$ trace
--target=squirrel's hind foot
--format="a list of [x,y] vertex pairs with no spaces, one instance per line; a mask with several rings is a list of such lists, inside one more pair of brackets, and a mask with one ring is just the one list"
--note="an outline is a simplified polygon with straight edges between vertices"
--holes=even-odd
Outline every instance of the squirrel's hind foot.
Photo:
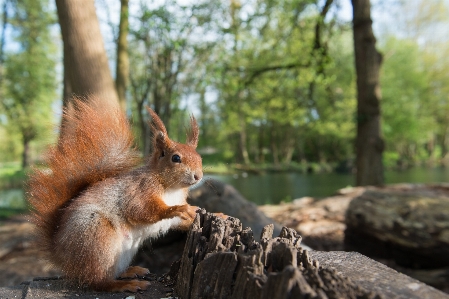
[[93,286],[94,289],[98,291],[119,292],[136,292],[146,290],[151,283],[148,281],[144,281],[133,279],[135,280],[115,280],[108,282],[103,283],[96,285]]
[[147,268],[145,268],[137,266],[130,266],[126,271],[121,274],[120,274],[119,278],[133,278],[145,276],[151,273],[150,272]]

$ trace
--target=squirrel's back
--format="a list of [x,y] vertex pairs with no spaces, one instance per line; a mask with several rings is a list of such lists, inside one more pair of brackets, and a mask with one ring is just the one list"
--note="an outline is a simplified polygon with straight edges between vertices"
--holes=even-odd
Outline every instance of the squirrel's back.
[[74,99],[72,108],[64,112],[60,138],[56,145],[49,150],[45,158],[45,167],[41,169],[34,169],[30,176],[28,186],[28,199],[33,209],[32,220],[36,225],[39,235],[39,240],[46,249],[52,248],[52,239],[58,226],[58,220],[60,216],[60,209],[68,205],[69,201],[94,184],[107,178],[116,176],[121,173],[129,171],[140,163],[139,155],[134,148],[134,142],[130,126],[124,114],[117,105],[105,104],[95,97],[90,97],[86,99]]

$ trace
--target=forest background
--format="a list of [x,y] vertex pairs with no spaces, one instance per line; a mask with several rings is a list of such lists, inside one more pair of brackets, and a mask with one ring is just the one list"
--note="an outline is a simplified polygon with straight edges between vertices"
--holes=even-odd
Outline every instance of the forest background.
[[[129,62],[128,86],[122,104],[133,125],[142,154],[149,153],[149,133],[144,106],[149,105],[157,110],[174,140],[183,140],[190,112],[196,115],[201,129],[199,149],[207,170],[218,171],[232,166],[305,171],[309,169],[330,169],[355,160],[356,114],[357,98],[350,2],[313,0],[193,1],[130,1],[129,6],[129,31],[127,35]],[[383,162],[386,167],[405,167],[423,164],[436,165],[449,163],[449,67],[448,0],[416,1],[377,0],[372,2],[373,19],[378,48],[383,57],[380,79],[382,94],[382,133],[385,143]],[[46,0],[5,0],[1,2],[0,93],[0,161],[4,166],[19,161],[23,169],[40,159],[45,148],[56,139],[63,100],[62,41],[54,2]],[[97,0],[96,5],[111,69],[115,71],[118,57],[120,1]]]

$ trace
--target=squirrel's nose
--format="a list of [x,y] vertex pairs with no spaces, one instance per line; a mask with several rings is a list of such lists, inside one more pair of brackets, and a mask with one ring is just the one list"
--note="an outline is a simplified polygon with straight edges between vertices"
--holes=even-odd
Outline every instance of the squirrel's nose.
[[202,172],[201,171],[199,172],[194,173],[194,177],[193,175],[195,181],[197,181],[201,180],[202,176]]

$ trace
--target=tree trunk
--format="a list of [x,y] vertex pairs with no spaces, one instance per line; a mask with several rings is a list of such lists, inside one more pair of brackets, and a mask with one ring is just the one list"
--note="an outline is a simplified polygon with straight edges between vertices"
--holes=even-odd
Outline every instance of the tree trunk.
[[142,152],[144,156],[148,156],[150,153],[152,149],[151,148],[151,140],[152,142],[149,126],[144,116],[144,110],[143,108],[144,102],[143,100],[138,103],[138,120],[141,132],[142,148]]
[[290,127],[287,127],[285,132],[283,145],[283,163],[288,166],[291,162],[293,155],[295,147],[295,140],[293,136],[292,127],[288,126]]
[[119,102],[121,107],[123,111],[126,111],[126,91],[128,83],[129,69],[128,44],[127,38],[129,29],[128,6],[128,0],[121,0],[121,10],[120,17],[119,34],[117,44],[117,52],[116,75],[116,86]]
[[272,154],[273,162],[275,166],[279,166],[279,152],[277,142],[274,125],[271,126],[270,139],[271,150]]
[[97,17],[95,11],[94,0],[56,0],[58,14],[64,46],[64,99],[63,104],[65,108],[68,104],[70,99],[73,95],[81,96],[96,95],[109,102],[118,102],[118,97],[110,71]]
[[257,163],[259,163],[261,164],[265,162],[264,147],[264,125],[261,125],[258,132],[258,148],[257,159]]
[[247,147],[247,142],[246,125],[245,120],[244,120],[242,115],[240,113],[239,118],[240,125],[239,138],[239,147],[242,158],[245,165],[249,165],[250,161],[248,152]]
[[30,161],[29,157],[30,155],[30,139],[29,139],[25,137],[23,139],[23,144],[22,163],[22,169],[26,169],[29,165]]
[[446,164],[445,161],[447,159],[448,151],[449,153],[448,146],[448,138],[447,138],[449,134],[449,126],[446,126],[444,130],[443,131],[441,138],[441,160],[443,165]]
[[376,50],[375,45],[376,41],[372,29],[372,21],[370,15],[370,0],[352,0],[353,10],[353,22],[355,62],[357,77],[357,114],[356,163],[357,168],[356,181],[356,185],[384,185],[384,178],[382,156],[384,145],[380,130],[380,119],[381,115],[380,102],[381,95],[379,83],[379,71],[382,59],[381,54]]

